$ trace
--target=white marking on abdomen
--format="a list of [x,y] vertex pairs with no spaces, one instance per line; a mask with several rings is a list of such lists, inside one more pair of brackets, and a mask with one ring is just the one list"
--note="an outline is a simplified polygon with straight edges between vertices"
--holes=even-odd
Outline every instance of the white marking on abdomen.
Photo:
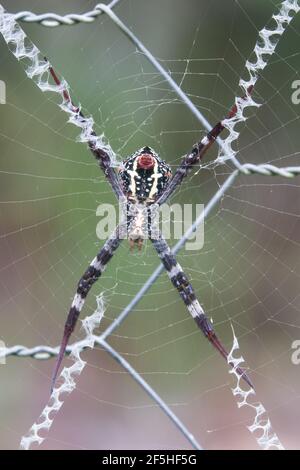
[[130,176],[130,180],[131,180],[129,187],[131,194],[132,192],[132,196],[136,196],[136,187],[135,176],[138,176],[137,169],[138,160],[137,157],[134,161],[133,166],[133,170],[126,170],[127,172]]
[[153,171],[153,173],[150,177],[154,180],[152,186],[151,190],[149,194],[149,198],[152,198],[157,192],[158,179],[162,177],[163,175],[160,173],[158,173],[158,163],[156,159]]

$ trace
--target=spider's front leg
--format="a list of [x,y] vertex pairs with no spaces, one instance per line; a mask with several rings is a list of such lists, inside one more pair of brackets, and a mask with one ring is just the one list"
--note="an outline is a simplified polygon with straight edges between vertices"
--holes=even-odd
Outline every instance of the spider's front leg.
[[[180,265],[177,262],[166,241],[160,233],[158,238],[151,240],[163,264],[174,287],[176,288],[190,313],[198,326],[204,335],[226,360],[228,362],[228,353],[218,338],[211,323],[205,314],[201,306],[196,297],[195,293],[191,284],[188,280]],[[238,374],[242,377],[251,388],[254,388],[250,379],[244,370],[238,367],[236,370]]]
[[[224,129],[223,121],[219,121],[202,139],[201,141],[197,142],[189,153],[185,155],[169,183],[156,202],[159,205],[163,205],[181,183],[191,169],[200,162],[208,150],[223,131]],[[227,116],[226,119],[231,119],[237,114],[237,107],[234,103]],[[246,95],[241,98],[241,100],[246,100],[251,94],[253,90],[253,86],[250,86],[247,91]]]
[[124,195],[117,175],[112,165],[112,162],[109,153],[103,147],[99,146],[99,139],[93,128],[93,119],[90,117],[86,118],[83,114],[79,107],[75,106],[69,93],[68,89],[63,86],[63,81],[65,80],[60,79],[46,57],[45,60],[49,65],[49,71],[56,85],[62,88],[61,93],[65,102],[68,106],[73,115],[74,119],[78,126],[85,130],[88,147],[90,149],[118,199],[123,199]]
[[85,300],[93,284],[97,281],[104,271],[107,265],[123,239],[120,232],[124,227],[122,225],[117,227],[113,233],[108,239],[100,251],[91,263],[78,283],[77,290],[75,295],[65,324],[63,336],[53,375],[51,390],[52,393],[60,366],[64,356],[69,339],[75,327],[78,318],[85,302]]

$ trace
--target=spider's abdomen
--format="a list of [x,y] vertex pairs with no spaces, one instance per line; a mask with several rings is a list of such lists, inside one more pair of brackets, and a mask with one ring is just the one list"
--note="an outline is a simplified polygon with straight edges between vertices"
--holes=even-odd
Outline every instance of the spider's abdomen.
[[154,151],[148,147],[144,147],[131,157],[127,159],[123,162],[123,167],[119,174],[124,192],[128,198],[138,201],[154,202],[163,191],[171,176],[171,171],[169,166],[163,161],[162,161]]

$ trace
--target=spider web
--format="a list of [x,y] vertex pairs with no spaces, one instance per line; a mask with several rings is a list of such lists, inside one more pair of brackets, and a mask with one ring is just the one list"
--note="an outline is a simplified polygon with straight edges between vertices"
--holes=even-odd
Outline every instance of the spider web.
[[[116,204],[110,189],[85,147],[75,142],[76,131],[69,125],[52,98],[40,93],[1,41],[1,77],[7,88],[7,103],[0,106],[1,138],[1,266],[0,270],[1,338],[7,345],[58,345],[77,281],[102,244],[96,237],[97,206],[104,203]],[[299,375],[297,365],[292,364],[293,342],[299,338],[299,180],[257,175],[239,175],[206,222],[204,247],[199,251],[182,250],[178,255],[179,262],[191,280],[199,300],[223,342],[230,351],[233,341],[232,325],[259,396],[278,435],[286,448],[296,448],[298,443]],[[120,160],[144,145],[150,145],[175,168],[184,153],[205,134],[203,129],[165,81],[105,16],[91,24],[53,30],[43,29],[38,25],[24,25],[26,32],[70,83],[74,101],[80,101],[84,111],[94,116],[97,132],[105,135]],[[164,272],[109,341],[159,393],[206,448],[257,448],[256,441],[248,431],[250,414],[237,408],[230,389],[235,385],[225,364],[203,339]],[[183,2],[171,0],[147,2],[125,0],[118,8],[118,13],[143,41],[212,124],[226,115],[235,97],[240,95],[239,78],[244,76],[244,64],[254,47],[259,30],[266,25],[280,2],[241,1]],[[157,407],[105,351],[97,348],[83,353],[86,365],[75,390],[57,416],[42,448],[185,448],[188,444]],[[280,167],[299,166],[299,106],[292,102],[292,83],[299,78],[299,17],[295,17],[255,87],[254,98],[262,106],[245,111],[248,118],[240,127],[241,132],[236,148],[240,163],[269,163]],[[8,358],[6,367],[1,365],[3,416],[1,427],[1,448],[15,448],[48,399],[53,360],[42,362],[29,358]],[[158,258],[147,241],[142,253],[130,253],[126,240],[87,299],[82,317],[93,312],[96,306],[96,295],[102,292],[107,301],[99,332],[104,330],[129,302],[157,266]],[[217,146],[207,155],[202,169],[191,174],[170,201],[179,203],[207,203],[232,171],[232,163],[219,161]],[[60,3],[28,1],[27,10],[63,12]],[[72,1],[67,8],[68,12],[85,9],[90,2]],[[24,9],[24,2],[2,2],[10,12]],[[79,327],[72,339],[83,337]]]

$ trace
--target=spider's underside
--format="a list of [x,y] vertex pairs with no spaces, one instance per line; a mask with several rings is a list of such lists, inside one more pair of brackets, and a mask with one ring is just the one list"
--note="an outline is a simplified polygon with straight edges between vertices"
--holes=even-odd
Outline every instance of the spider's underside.
[[[120,223],[91,263],[80,280],[65,324],[63,337],[53,375],[52,384],[53,389],[64,354],[69,340],[90,289],[103,273],[107,265],[124,238],[125,231],[132,247],[136,244],[141,248],[145,234],[145,227],[149,229],[147,233],[162,262],[173,285],[176,289],[197,325],[204,335],[228,362],[228,353],[218,338],[210,321],[205,314],[190,283],[163,236],[159,231],[153,237],[149,228],[148,214],[154,204],[158,207],[166,201],[187,175],[189,170],[200,161],[204,155],[224,128],[221,120],[201,141],[195,144],[191,152],[184,156],[173,176],[170,168],[158,155],[154,150],[147,146],[142,148],[122,162],[121,167],[117,173],[111,163],[109,155],[102,149],[96,147],[93,141],[88,142],[89,147],[117,197],[125,205],[128,216],[125,221]],[[63,96],[66,103],[81,119],[85,119],[80,109],[74,106],[67,90],[63,90]],[[252,383],[245,371],[241,368],[236,368],[237,373],[253,388]],[[49,71],[56,84],[61,86],[61,82],[49,63]],[[237,110],[235,104],[230,111],[228,117],[233,117]],[[247,91],[248,96],[252,91],[252,86]]]

